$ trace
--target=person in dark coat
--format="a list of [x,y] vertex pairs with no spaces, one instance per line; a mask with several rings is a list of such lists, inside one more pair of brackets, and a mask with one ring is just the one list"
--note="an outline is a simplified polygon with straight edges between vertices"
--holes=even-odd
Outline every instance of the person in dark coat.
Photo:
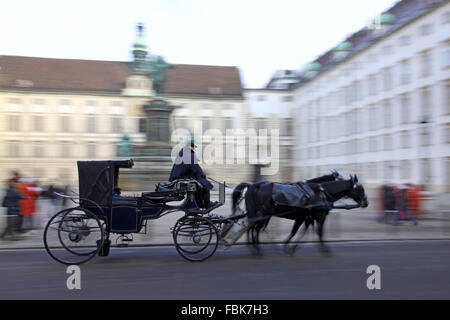
[[0,239],[4,239],[8,236],[11,236],[12,241],[17,239],[15,237],[18,232],[19,227],[20,209],[20,205],[19,201],[23,198],[22,197],[16,187],[17,179],[12,178],[8,180],[8,187],[4,198],[2,204],[3,207],[7,207],[7,225],[5,229],[0,236]]
[[178,179],[194,179],[198,181],[203,187],[198,190],[195,195],[195,199],[198,205],[203,208],[207,208],[215,204],[210,201],[210,190],[214,187],[207,179],[205,174],[198,163],[197,158],[195,154],[195,150],[196,146],[192,138],[190,142],[184,148],[180,150],[173,166],[170,174],[169,181],[171,182]]

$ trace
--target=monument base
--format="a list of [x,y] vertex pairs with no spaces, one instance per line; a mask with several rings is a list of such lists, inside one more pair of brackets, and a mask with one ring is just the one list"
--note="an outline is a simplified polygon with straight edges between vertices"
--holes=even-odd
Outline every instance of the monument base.
[[168,182],[173,163],[170,156],[159,157],[155,156],[149,156],[147,157],[133,157],[134,165],[133,169],[121,169],[119,180],[119,187],[125,192],[155,191],[156,183],[161,182]]

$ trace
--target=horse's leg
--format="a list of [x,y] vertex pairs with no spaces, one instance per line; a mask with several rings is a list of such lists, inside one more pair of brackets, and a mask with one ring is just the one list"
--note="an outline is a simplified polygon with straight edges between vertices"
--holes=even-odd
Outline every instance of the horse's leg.
[[259,248],[258,243],[259,239],[257,237],[256,230],[258,223],[255,223],[248,229],[247,234],[249,240],[248,244],[249,243],[252,253],[257,254],[259,254]]
[[331,254],[331,251],[328,246],[324,243],[323,239],[323,235],[324,225],[328,212],[326,211],[321,211],[316,214],[316,220],[318,224],[317,233],[319,237],[319,247],[322,253],[329,254]]
[[289,236],[284,243],[284,250],[289,254],[293,254],[295,251],[297,247],[297,244],[296,244],[292,246],[288,246],[288,245],[291,240],[295,235],[298,231],[298,230],[304,221],[304,219],[295,219],[295,223],[294,223],[293,227]]

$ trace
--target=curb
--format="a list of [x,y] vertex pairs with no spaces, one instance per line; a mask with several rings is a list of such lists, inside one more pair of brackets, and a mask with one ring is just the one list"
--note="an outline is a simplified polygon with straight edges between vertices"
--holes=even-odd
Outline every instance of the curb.
[[[323,243],[352,243],[369,242],[373,243],[380,242],[397,242],[420,241],[450,241],[450,235],[449,237],[435,238],[413,238],[391,239],[351,239],[331,240],[327,240]],[[117,248],[121,249],[132,248],[140,248],[163,247],[174,247],[174,244],[172,243],[150,244],[152,243],[144,244],[135,244],[125,248],[120,248],[115,245],[111,245],[111,248]],[[0,248],[0,252],[8,250],[37,250],[35,249],[45,250],[45,246],[40,246],[38,247],[4,247]],[[321,243],[317,240],[310,240],[308,241],[293,241],[288,244],[306,244]],[[261,242],[260,245],[283,245],[285,242]],[[243,246],[250,245],[249,243],[236,243],[232,246]]]

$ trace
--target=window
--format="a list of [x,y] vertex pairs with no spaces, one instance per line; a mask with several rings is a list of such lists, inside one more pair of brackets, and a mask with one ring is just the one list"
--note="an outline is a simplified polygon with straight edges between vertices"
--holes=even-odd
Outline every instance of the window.
[[421,114],[419,120],[421,122],[427,122],[430,120],[431,116],[431,99],[430,88],[426,87],[421,90]]
[[421,167],[421,169],[420,176],[421,176],[423,180],[420,182],[423,184],[430,184],[432,175],[431,159],[422,159],[420,167]]
[[16,158],[20,156],[20,143],[15,141],[14,142],[10,142],[8,145],[8,156],[14,158]]
[[428,49],[428,51],[425,51],[420,54],[420,74],[423,78],[432,74],[432,68],[431,53]]
[[400,122],[401,124],[405,124],[410,123],[411,119],[410,108],[410,99],[408,95],[403,95],[400,99]]
[[423,127],[419,129],[418,134],[419,132],[420,145],[423,146],[427,146],[431,145],[431,128],[427,126],[423,126]]
[[384,112],[384,105],[381,105],[381,104],[377,106],[376,111],[377,126],[376,127],[377,129],[381,129],[385,127],[383,116]]
[[44,117],[42,116],[33,116],[33,119],[34,131],[38,132],[42,132],[44,128]]
[[411,36],[407,35],[400,37],[399,40],[399,45],[402,46],[406,46],[411,44]]
[[35,105],[43,105],[45,104],[45,100],[43,99],[34,99],[33,102]]
[[68,116],[62,116],[60,119],[60,126],[61,124],[60,131],[63,132],[71,132],[71,126],[70,117]]
[[393,47],[390,45],[386,46],[385,45],[382,49],[382,53],[385,55],[388,55],[393,53]]
[[263,129],[267,129],[267,120],[263,118],[257,118],[255,122],[257,133],[259,132],[259,130]]
[[206,118],[202,120],[202,126],[203,132],[205,132],[210,129],[212,128],[212,124],[213,124],[212,120],[208,118]]
[[411,64],[409,59],[407,60],[403,60],[400,65],[400,84],[403,85],[409,84],[411,80]]
[[225,120],[225,130],[233,130],[234,128],[234,120],[232,118],[228,118],[226,119]]
[[383,106],[384,120],[384,126],[387,127],[391,127],[392,125],[392,120],[391,103],[388,101],[386,101]]
[[378,175],[378,168],[377,163],[369,163],[368,166],[368,174],[370,179],[376,180]]
[[116,107],[118,107],[123,105],[122,101],[116,100],[112,101],[111,102],[111,106]]
[[218,95],[222,94],[222,88],[214,87],[209,87],[208,90],[208,94],[213,95]]
[[369,140],[369,152],[376,152],[377,150],[377,139],[374,137],[370,137]]
[[282,102],[292,102],[293,100],[293,96],[283,96],[282,98]]
[[443,87],[443,93],[444,95],[443,100],[444,104],[443,105],[444,109],[444,113],[448,115],[449,113],[450,115],[450,82],[446,82]]
[[265,101],[266,99],[267,98],[263,95],[258,95],[257,97],[257,101]]
[[377,58],[375,54],[369,54],[367,57],[367,62],[372,63],[372,62],[376,62]]
[[442,23],[445,24],[450,23],[450,12],[447,12],[443,14],[442,17]]
[[86,103],[87,106],[95,106],[97,105],[97,101],[93,100],[87,100]]
[[18,98],[12,97],[8,99],[9,104],[21,104],[22,100]]
[[445,144],[450,144],[450,123],[446,123],[443,127],[442,134],[443,132],[442,139],[442,143]]
[[368,92],[370,96],[376,95],[377,94],[376,79],[375,75],[371,75],[369,78],[368,83]]
[[139,118],[138,131],[140,133],[146,133],[147,131],[147,119],[145,118]]
[[425,24],[427,25],[423,25],[419,27],[419,34],[420,36],[424,36],[428,35],[432,33],[432,25],[430,24]]
[[61,144],[61,148],[60,153],[61,158],[70,158],[70,144],[68,142],[64,142]]
[[41,143],[35,143],[33,147],[33,154],[35,158],[43,158],[45,155],[44,145]]
[[368,117],[369,124],[368,126],[370,131],[375,130],[376,130],[377,117],[376,112],[376,107],[374,106],[370,106],[369,109],[369,119]]
[[442,64],[443,68],[447,68],[450,67],[450,43],[446,43],[443,48],[442,53]]
[[384,70],[383,75],[383,80],[384,90],[388,90],[392,89],[392,73],[390,68],[388,68]]
[[60,105],[71,105],[71,101],[67,99],[61,99],[60,101]]
[[112,132],[117,133],[121,132],[122,130],[121,118],[114,117],[113,119],[112,117]]
[[96,118],[94,117],[87,117],[87,132],[90,133],[95,133],[97,128],[96,127]]
[[392,163],[392,162],[385,161],[382,165],[384,176],[382,177],[386,180],[389,180],[393,178],[393,170],[394,166]]
[[91,159],[94,158],[96,158],[96,145],[94,144],[88,144],[87,147],[87,157]]
[[404,160],[400,162],[400,178],[403,179],[410,179],[411,177],[411,162],[408,160]]
[[393,142],[392,137],[391,135],[387,135],[385,136],[384,137],[384,143],[383,141],[384,146],[384,150],[388,151],[393,149]]
[[20,116],[18,115],[8,115],[8,131],[15,132],[20,131]]
[[176,129],[187,129],[187,119],[185,118],[175,118],[175,125]]
[[45,174],[45,170],[46,172],[45,168],[39,167],[34,167],[32,171],[33,172],[33,176],[36,177],[43,177]]
[[401,148],[410,148],[411,146],[411,136],[409,132],[407,131],[402,131],[400,137],[400,144]]

